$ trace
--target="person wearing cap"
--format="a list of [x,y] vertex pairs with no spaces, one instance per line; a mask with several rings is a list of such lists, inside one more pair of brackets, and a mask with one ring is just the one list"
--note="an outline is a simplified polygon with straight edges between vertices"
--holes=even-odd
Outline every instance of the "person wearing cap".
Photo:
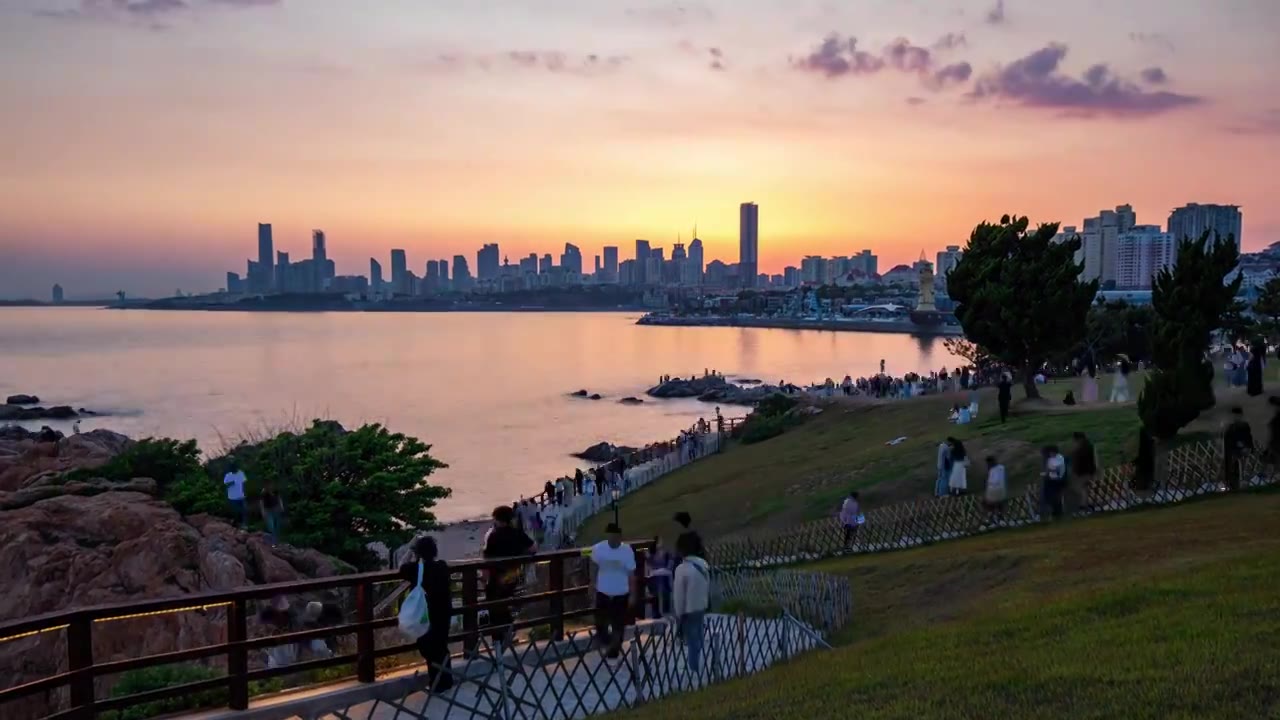
[[631,588],[631,579],[637,567],[634,550],[626,543],[622,542],[620,526],[611,522],[606,529],[607,540],[596,543],[591,549],[593,583],[596,593],[596,642],[607,647],[606,658],[613,659],[620,656],[627,611]]

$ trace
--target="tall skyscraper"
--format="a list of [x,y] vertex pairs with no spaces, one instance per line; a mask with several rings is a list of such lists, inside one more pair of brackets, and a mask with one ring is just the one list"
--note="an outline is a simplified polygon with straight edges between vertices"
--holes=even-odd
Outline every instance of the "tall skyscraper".
[[392,292],[395,294],[406,294],[410,291],[407,271],[407,262],[406,251],[402,249],[391,249],[391,278]]
[[945,288],[947,273],[956,267],[964,253],[958,245],[949,245],[944,250],[937,253],[935,267],[935,282],[938,287]]
[[531,253],[526,257],[521,259],[519,265],[519,271],[522,276],[527,275],[538,275],[538,258],[536,253]]
[[863,272],[867,278],[872,278],[878,274],[878,257],[869,249],[864,249],[853,258],[853,268]]
[[440,272],[440,265],[439,261],[433,260],[428,260],[426,267],[426,271],[423,280],[423,290],[424,294],[436,292],[441,289]]
[[375,291],[381,291],[383,284],[382,265],[374,258],[370,258],[370,286]]
[[273,244],[272,225],[268,223],[258,223],[258,255],[259,277],[249,277],[251,289],[257,292],[269,292],[272,288],[273,281],[275,276],[273,265]]
[[53,284],[51,291],[51,299],[54,304],[61,304],[64,300],[64,290],[60,284]]
[[[1228,236],[1234,237],[1237,248],[1241,248],[1242,215],[1238,206],[1232,205],[1200,204],[1191,203],[1171,211],[1168,222],[1168,232],[1177,242],[1187,237],[1197,241],[1206,230],[1216,231],[1219,239],[1224,242]],[[1209,238],[1213,240],[1212,233]]]
[[275,273],[274,288],[276,292],[289,292],[294,289],[290,287],[290,257],[288,252],[278,251],[276,255]]
[[636,264],[634,274],[634,284],[641,285],[645,284],[647,280],[646,273],[648,261],[650,254],[650,244],[648,240],[638,239],[635,242],[635,256]]
[[325,290],[333,276],[332,267],[327,257],[326,237],[324,230],[316,229],[312,233],[313,242],[312,257],[312,267],[315,277],[312,287],[308,289],[313,292],[321,292]]
[[477,264],[476,275],[477,279],[482,281],[496,279],[500,273],[500,254],[499,245],[495,243],[484,244],[477,254]]
[[753,202],[740,204],[740,243],[739,276],[743,287],[751,287],[755,285],[758,268],[758,206]]
[[618,248],[615,246],[605,246],[603,249],[603,269],[606,281],[615,283],[619,281],[618,273],[619,269]]
[[594,268],[593,272],[598,282],[600,278],[602,273],[601,255],[594,255]]
[[447,260],[441,259],[439,262],[440,281],[442,286],[442,289],[447,291],[449,287],[450,274],[449,269],[449,264]]
[[702,241],[697,237],[695,231],[695,236],[689,244],[688,253],[688,257],[686,265],[686,276],[690,285],[702,285],[704,262],[704,249]]
[[571,272],[582,275],[582,256],[579,248],[575,245],[571,243],[566,243],[564,250],[561,256],[561,265],[564,269],[566,273]]
[[554,265],[552,256],[548,253],[546,253],[539,259],[539,274],[546,274],[550,273]]
[[465,292],[471,289],[472,283],[472,279],[466,257],[462,255],[455,255],[453,261],[453,290],[460,292]]
[[1153,277],[1161,270],[1173,266],[1176,261],[1176,243],[1170,233],[1164,233],[1158,225],[1143,225],[1133,227],[1117,237],[1116,287],[1123,289],[1151,289]]
[[226,292],[232,294],[238,294],[242,292],[241,278],[238,273],[230,271],[226,272]]

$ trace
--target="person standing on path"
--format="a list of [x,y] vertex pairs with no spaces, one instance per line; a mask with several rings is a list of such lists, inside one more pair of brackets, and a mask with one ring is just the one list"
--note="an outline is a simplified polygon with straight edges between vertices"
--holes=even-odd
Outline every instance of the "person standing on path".
[[266,481],[263,486],[259,499],[260,510],[273,547],[279,542],[280,527],[284,511],[283,499],[272,482]]
[[1043,482],[1043,503],[1054,519],[1060,519],[1063,515],[1063,500],[1066,484],[1066,463],[1065,459],[1054,445],[1049,445],[1042,448],[1043,468],[1042,476]]
[[413,548],[417,561],[404,563],[399,569],[399,577],[413,587],[420,581],[426,597],[430,623],[428,631],[416,639],[415,643],[419,652],[428,666],[427,680],[432,692],[442,692],[450,690],[455,683],[447,668],[449,659],[448,636],[451,628],[452,602],[452,584],[448,566],[444,561],[437,559],[438,549],[435,540],[427,535],[414,540]]
[[840,522],[843,529],[843,545],[845,550],[849,548],[851,541],[855,540],[859,525],[859,518],[861,514],[859,495],[856,491],[851,491],[842,504],[839,515]]
[[1246,376],[1247,394],[1252,397],[1263,395],[1263,373],[1266,349],[1263,342],[1255,342],[1252,346],[1246,368]]
[[951,471],[948,486],[950,493],[955,496],[964,495],[967,491],[967,467],[969,463],[966,450],[962,442],[956,438],[948,438],[948,443],[950,447]]
[[1122,358],[1116,371],[1113,376],[1112,387],[1110,398],[1110,402],[1115,403],[1125,403],[1129,401],[1130,397],[1128,378],[1131,371],[1131,366],[1128,360]]
[[1251,427],[1244,417],[1241,407],[1232,407],[1231,412],[1231,420],[1225,428],[1223,436],[1224,458],[1224,481],[1229,490],[1239,490],[1241,478],[1240,463],[1254,447]]
[[1001,423],[1004,424],[1007,420],[1008,415],[1011,402],[1011,394],[1012,382],[1009,372],[1003,372],[998,385],[998,394],[997,398]]
[[983,504],[988,514],[988,519],[997,518],[1004,521],[1004,510],[1007,498],[1007,480],[1005,468],[994,456],[986,456],[986,463],[988,467],[987,482],[983,500]]
[[710,572],[706,561],[702,556],[702,547],[691,538],[682,536],[681,544],[677,544],[677,552],[686,559],[675,569],[672,611],[677,619],[677,627],[686,647],[689,670],[695,674],[700,672],[704,633],[704,617],[709,606]]
[[1071,472],[1073,483],[1073,488],[1077,503],[1076,512],[1088,512],[1092,510],[1090,503],[1091,489],[1095,482],[1099,468],[1097,457],[1096,448],[1083,432],[1074,432],[1073,437],[1075,444],[1072,455]]
[[635,553],[632,548],[621,540],[621,528],[616,524],[610,523],[606,528],[607,539],[591,547],[592,582],[596,595],[595,607],[596,643],[606,646],[606,659],[615,659],[620,657],[631,587],[631,579],[636,567]]
[[[493,527],[486,536],[483,544],[482,555],[486,559],[519,557],[534,554],[538,549],[537,543],[524,532],[513,527],[514,513],[510,506],[497,506],[492,513]],[[523,565],[512,563],[489,571],[486,586],[486,601],[509,599],[515,597],[523,572]],[[490,625],[495,626],[491,636],[495,642],[500,642],[507,636],[513,617],[511,607],[507,606],[489,609]]]
[[229,462],[227,471],[224,475],[224,485],[226,489],[227,497],[232,510],[239,519],[241,528],[248,528],[248,512],[245,493],[246,476],[240,469],[237,462],[233,459]]
[[937,475],[935,486],[935,497],[941,497],[947,494],[948,490],[952,465],[950,444],[949,439],[941,442],[937,449],[937,459],[936,463]]

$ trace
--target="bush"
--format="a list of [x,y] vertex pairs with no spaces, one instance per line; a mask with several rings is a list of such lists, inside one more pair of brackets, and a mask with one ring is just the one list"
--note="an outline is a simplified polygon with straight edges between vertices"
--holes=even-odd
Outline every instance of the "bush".
[[716,612],[728,615],[735,615],[740,612],[749,617],[771,619],[780,617],[783,613],[783,608],[776,602],[770,599],[762,598],[731,598],[721,602]]
[[[122,674],[111,690],[111,698],[117,698],[222,677],[223,673],[205,666],[189,665],[169,665],[129,671]],[[227,692],[223,690],[211,690],[137,705],[123,710],[105,712],[98,716],[104,720],[142,720],[185,710],[223,705],[227,702]]]
[[183,476],[168,486],[164,493],[164,499],[182,515],[189,515],[205,513],[231,520],[236,519],[226,496],[225,487],[221,481],[221,476],[213,477],[204,470]]
[[784,432],[788,424],[782,416],[759,417],[752,416],[742,425],[740,439],[743,444],[751,444],[761,442],[779,435]]
[[168,438],[147,438],[134,443],[100,467],[92,469],[77,469],[67,474],[65,479],[81,481],[99,477],[115,482],[126,482],[134,478],[152,478],[162,490],[179,479],[197,474],[203,474],[200,459],[200,452],[194,440],[180,441]]
[[757,403],[753,415],[759,415],[765,417],[779,417],[783,416],[794,408],[799,404],[798,400],[790,396],[779,393],[775,393]]

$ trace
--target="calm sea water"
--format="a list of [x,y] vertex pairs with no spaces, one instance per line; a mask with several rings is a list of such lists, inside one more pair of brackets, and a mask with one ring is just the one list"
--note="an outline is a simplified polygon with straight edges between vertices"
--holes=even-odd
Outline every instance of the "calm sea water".
[[[436,510],[444,521],[482,516],[495,504],[537,492],[545,480],[566,473],[578,464],[569,454],[599,441],[636,445],[664,438],[714,412],[712,406],[692,400],[647,401],[643,406],[619,405],[618,398],[641,395],[662,374],[692,375],[711,367],[731,376],[802,383],[875,373],[882,358],[893,374],[955,364],[940,341],[903,335],[732,328],[641,327],[635,313],[263,313],[120,311],[72,308],[0,308],[0,396],[21,392],[39,395],[44,404],[64,404],[109,412],[111,416],[83,420],[82,428],[106,427],[136,437],[158,435],[197,439],[206,451],[220,450],[225,439],[323,416],[350,425],[374,421],[425,440],[450,467],[433,478],[453,488],[455,494]],[[606,396],[599,401],[571,398],[567,394],[580,388]],[[724,407],[727,417],[743,411]]]

